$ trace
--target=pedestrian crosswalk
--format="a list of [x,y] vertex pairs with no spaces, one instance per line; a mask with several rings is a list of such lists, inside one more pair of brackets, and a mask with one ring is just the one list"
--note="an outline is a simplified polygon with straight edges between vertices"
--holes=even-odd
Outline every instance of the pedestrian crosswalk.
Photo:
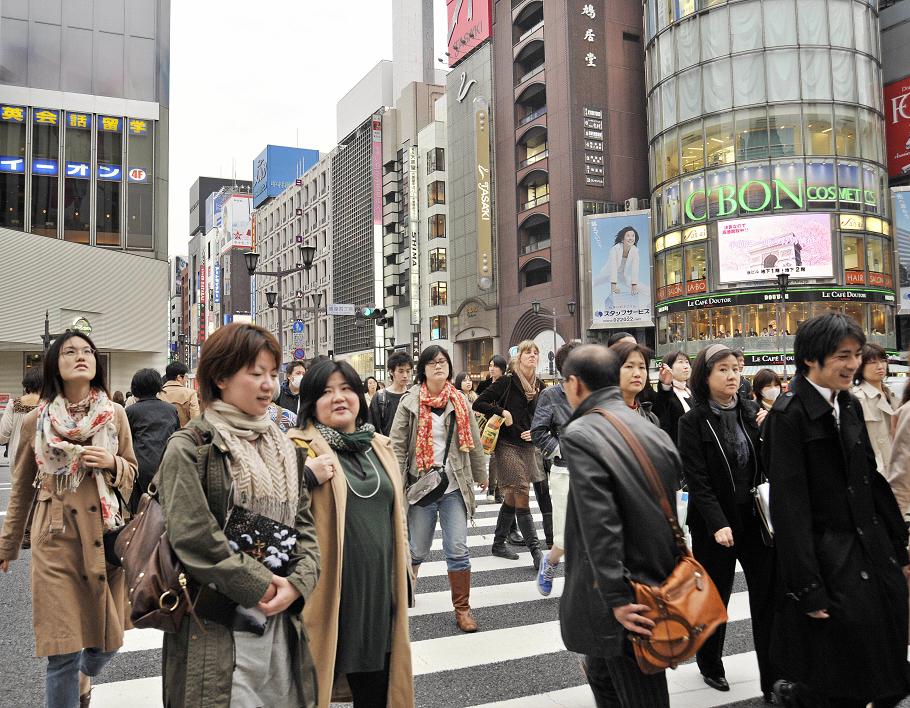
[[[584,678],[578,656],[565,650],[560,633],[558,605],[564,582],[561,567],[551,597],[540,597],[534,583],[535,574],[527,551],[520,548],[518,562],[489,555],[498,504],[479,498],[475,523],[469,527],[468,543],[472,556],[471,604],[481,631],[467,636],[455,628],[446,565],[441,549],[441,532],[437,530],[429,560],[422,565],[417,583],[417,606],[411,609],[412,659],[418,705],[428,707],[593,708],[594,702]],[[728,705],[760,697],[757,665],[751,641],[748,601],[740,572],[729,607],[730,624],[725,665],[731,692],[719,693],[705,685],[693,663],[668,673],[672,708],[703,708]],[[161,706],[160,656],[161,634],[152,630],[128,631],[124,647],[99,678],[92,698],[94,708]],[[539,530],[542,516],[532,500],[532,510]]]

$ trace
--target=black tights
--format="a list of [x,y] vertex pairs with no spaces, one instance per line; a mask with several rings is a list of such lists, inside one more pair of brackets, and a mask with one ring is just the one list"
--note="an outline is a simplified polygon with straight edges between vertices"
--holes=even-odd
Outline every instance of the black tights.
[[389,655],[386,655],[385,665],[382,670],[370,672],[347,673],[347,678],[353,697],[353,708],[386,708],[389,684]]

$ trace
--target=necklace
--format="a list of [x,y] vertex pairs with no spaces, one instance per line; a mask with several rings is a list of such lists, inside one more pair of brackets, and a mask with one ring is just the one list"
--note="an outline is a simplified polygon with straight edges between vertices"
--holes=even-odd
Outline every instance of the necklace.
[[362,499],[370,499],[378,493],[381,483],[381,479],[380,474],[369,455],[365,453],[364,455],[375,473],[377,480],[376,488],[368,495],[362,495],[355,490],[351,484],[346,471],[344,474],[347,485],[350,491],[356,496]]

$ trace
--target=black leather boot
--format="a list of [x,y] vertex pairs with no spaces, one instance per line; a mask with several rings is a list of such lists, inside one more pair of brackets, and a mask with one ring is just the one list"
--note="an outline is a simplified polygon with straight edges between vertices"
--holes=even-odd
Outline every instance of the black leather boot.
[[553,546],[553,540],[554,536],[553,531],[553,517],[552,512],[543,512],[542,514],[543,528],[547,549],[551,549]]
[[492,549],[492,555],[512,560],[518,560],[519,556],[513,551],[507,547],[505,542],[508,534],[510,525],[515,522],[515,508],[503,503],[500,508],[495,529]]
[[526,508],[516,510],[517,521],[528,548],[531,554],[535,570],[539,569],[542,556],[536,530],[534,524],[530,509]]
[[513,519],[507,538],[507,544],[515,546],[524,547],[525,543],[524,539],[518,530],[517,521]]

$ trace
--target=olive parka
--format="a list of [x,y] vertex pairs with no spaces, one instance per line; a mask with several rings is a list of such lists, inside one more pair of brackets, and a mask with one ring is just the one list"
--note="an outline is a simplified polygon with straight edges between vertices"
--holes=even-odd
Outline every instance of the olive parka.
[[[231,504],[231,475],[227,464],[230,454],[222,436],[205,418],[192,419],[187,427],[176,432],[171,436],[159,467],[158,491],[170,544],[196,587],[203,585],[242,607],[254,607],[261,599],[271,583],[272,573],[262,564],[248,555],[232,551],[222,530]],[[177,634],[164,634],[163,661],[163,705],[167,708],[227,708],[231,702],[232,677],[234,669],[234,642],[232,629],[203,616],[204,633],[187,614]],[[295,523],[298,536],[287,579],[302,595],[286,610],[291,620],[290,655],[309,708],[316,705],[316,676],[302,617],[303,606],[316,585],[319,573],[319,552],[310,505],[310,497],[303,479],[304,454],[298,450],[297,457],[300,474],[299,499]],[[190,428],[197,428],[206,444],[199,446]]]

